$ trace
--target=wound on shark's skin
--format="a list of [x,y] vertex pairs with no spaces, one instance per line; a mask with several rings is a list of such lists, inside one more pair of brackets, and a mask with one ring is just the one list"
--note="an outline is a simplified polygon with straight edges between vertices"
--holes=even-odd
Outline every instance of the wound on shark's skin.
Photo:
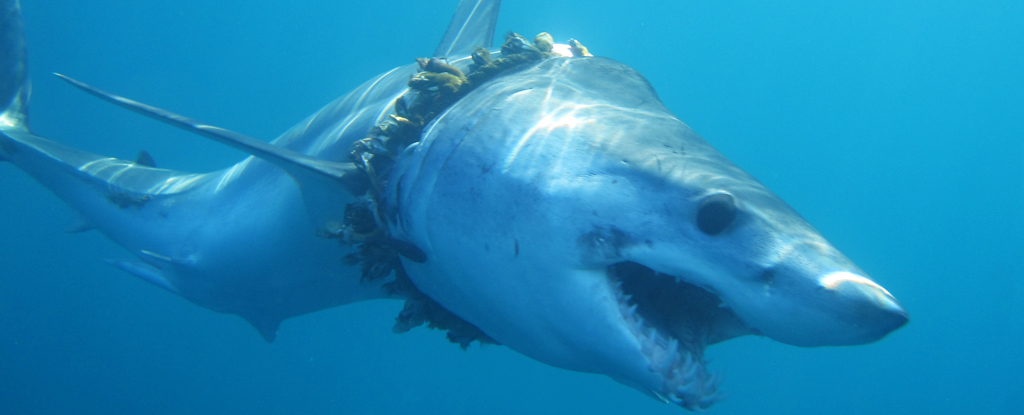
[[108,196],[109,201],[121,209],[127,209],[129,208],[140,209],[150,202],[152,198],[150,195],[135,195],[127,193],[113,193]]
[[578,242],[584,253],[583,263],[600,263],[608,261],[614,261],[622,258],[622,250],[630,245],[634,243],[628,234],[614,226],[605,228],[595,226],[593,230],[579,237]]

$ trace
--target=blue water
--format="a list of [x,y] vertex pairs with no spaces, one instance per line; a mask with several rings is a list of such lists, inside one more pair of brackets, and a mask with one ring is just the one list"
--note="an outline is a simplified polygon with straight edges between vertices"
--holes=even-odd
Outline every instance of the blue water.
[[[628,63],[647,76],[669,108],[726,155],[789,202],[839,248],[902,301],[912,322],[878,343],[858,347],[802,349],[748,336],[710,348],[713,370],[724,373],[727,398],[710,411],[719,414],[1024,414],[1024,265],[1024,220],[1024,3],[1017,1],[700,2],[696,1],[609,2],[505,0],[498,30],[579,38],[596,54]],[[503,347],[472,347],[467,353],[446,342],[441,333],[420,328],[399,336],[390,332],[398,302],[359,303],[285,321],[274,344],[267,344],[240,318],[210,312],[104,264],[101,259],[130,256],[97,233],[63,234],[73,217],[66,205],[6,163],[0,170],[0,414],[214,414],[362,414],[683,413],[602,376],[566,372],[533,362]],[[242,154],[105,104],[64,84],[48,73],[60,72],[123,95],[267,140],[373,75],[433,52],[458,1],[125,1],[23,0],[34,89],[31,124],[39,135],[100,154],[131,159],[144,148],[164,167],[192,171],[216,170],[237,162]]]

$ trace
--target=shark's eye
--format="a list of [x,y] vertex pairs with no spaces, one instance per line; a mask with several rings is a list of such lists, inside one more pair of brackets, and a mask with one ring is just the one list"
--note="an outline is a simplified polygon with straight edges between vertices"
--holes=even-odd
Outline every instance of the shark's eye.
[[698,228],[707,235],[715,235],[724,231],[734,220],[737,214],[737,209],[734,197],[727,193],[715,193],[704,198],[699,208],[696,220]]

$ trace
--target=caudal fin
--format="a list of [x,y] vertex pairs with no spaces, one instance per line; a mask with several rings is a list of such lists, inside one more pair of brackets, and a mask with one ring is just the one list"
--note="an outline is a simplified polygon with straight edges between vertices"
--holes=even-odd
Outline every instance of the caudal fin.
[[[25,40],[19,0],[0,0],[0,130],[13,129],[28,131],[28,102],[30,91],[30,85],[27,72],[27,61]],[[10,146],[3,146],[0,138],[0,160],[4,160],[5,151],[10,150]]]

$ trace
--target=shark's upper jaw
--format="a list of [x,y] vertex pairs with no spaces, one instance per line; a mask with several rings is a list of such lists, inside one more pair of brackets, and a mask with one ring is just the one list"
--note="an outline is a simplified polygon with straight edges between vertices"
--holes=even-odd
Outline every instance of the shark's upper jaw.
[[[747,333],[759,334],[780,342],[803,347],[859,345],[874,342],[907,323],[908,314],[887,290],[867,277],[861,270],[809,227],[789,235],[783,232],[763,232],[772,225],[757,222],[750,211],[747,223],[717,237],[742,247],[744,239],[761,240],[760,247],[740,255],[725,249],[713,256],[686,256],[684,249],[635,249],[626,257],[664,275],[672,275],[679,284],[693,284],[713,294],[721,306],[727,308],[731,327],[743,327],[746,331],[726,330],[711,334],[706,344],[711,344]],[[714,239],[708,238],[695,242],[713,251]],[[715,315],[693,309],[689,314]]]
[[704,358],[704,349],[708,345],[751,332],[737,316],[723,305],[717,295],[672,276],[659,273],[635,262],[618,262],[607,267],[607,274],[614,287],[624,323],[636,337],[642,353],[649,362],[648,370],[660,378],[662,385],[649,391],[657,397],[690,409],[706,409],[718,400],[717,390],[719,379],[707,370]]

